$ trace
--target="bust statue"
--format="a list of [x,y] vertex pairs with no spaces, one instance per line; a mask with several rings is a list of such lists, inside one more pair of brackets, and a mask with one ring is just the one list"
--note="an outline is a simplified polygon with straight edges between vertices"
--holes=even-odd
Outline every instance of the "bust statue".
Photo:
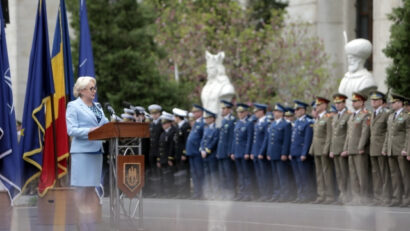
[[234,88],[225,72],[225,68],[223,65],[223,61],[225,56],[225,52],[220,52],[216,55],[213,55],[206,50],[205,58],[206,56],[207,81],[201,92],[201,98],[202,104],[204,108],[213,112],[217,114],[217,118],[216,123],[219,127],[222,121],[221,114],[220,100],[225,99],[223,100],[231,101],[235,93]]
[[344,76],[339,86],[339,92],[349,97],[346,101],[346,103],[349,109],[352,109],[352,104],[351,99],[353,92],[359,92],[367,96],[372,90],[377,90],[377,85],[372,75],[364,66],[365,62],[370,56],[372,52],[372,45],[369,40],[363,39],[354,39],[345,45],[345,51],[347,55],[348,67],[348,72]]

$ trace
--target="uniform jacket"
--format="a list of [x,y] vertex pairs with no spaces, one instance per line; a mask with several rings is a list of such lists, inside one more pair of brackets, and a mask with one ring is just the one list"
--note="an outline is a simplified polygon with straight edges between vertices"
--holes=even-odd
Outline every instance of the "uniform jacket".
[[97,152],[102,150],[102,141],[88,140],[88,136],[90,129],[96,127],[101,126],[108,122],[108,119],[104,116],[104,112],[99,104],[96,104],[98,110],[100,110],[102,114],[102,117],[99,124],[95,115],[82,100],[79,96],[77,99],[68,103],[66,113],[66,119],[67,129],[68,135],[72,137],[71,145],[70,150],[71,153],[88,153]]
[[215,123],[210,125],[205,125],[203,136],[200,145],[200,151],[205,151],[207,154],[207,156],[213,156],[214,158],[216,151],[218,142],[219,134],[219,130],[216,128]]
[[264,155],[267,153],[262,151],[262,147],[267,131],[268,125],[269,127],[269,122],[266,116],[262,121],[257,120],[254,124],[253,137],[251,152],[250,154],[257,155]]
[[283,118],[278,121],[280,122],[274,121],[269,125],[262,147],[264,153],[266,149],[266,155],[270,157],[272,161],[273,160],[280,160],[281,155],[289,155],[292,129],[292,125]]
[[186,155],[189,156],[200,155],[200,150],[199,152],[200,145],[204,130],[204,124],[205,126],[204,120],[203,118],[199,118],[195,123],[193,127],[192,126],[191,131],[189,134],[186,144]]
[[181,127],[177,126],[176,131],[174,135],[175,151],[175,156],[176,160],[180,160],[181,158],[181,156],[186,155],[186,149],[185,151],[186,146],[186,142],[191,128],[190,127],[189,123],[186,121],[185,120]]
[[354,154],[358,154],[362,150],[368,152],[369,141],[370,133],[370,114],[366,110],[362,110],[356,114],[352,113],[348,121],[348,128],[347,135],[344,147],[344,150],[347,151],[349,155]]
[[330,114],[325,113],[321,118],[317,118],[314,123],[313,126],[313,138],[309,153],[313,155],[327,155],[329,154],[332,135],[332,118]]
[[313,120],[309,118],[306,115],[301,118],[298,118],[295,122],[292,131],[291,143],[290,154],[292,156],[305,156],[307,155],[311,145],[313,133]]
[[391,112],[388,119],[388,127],[383,148],[383,152],[387,153],[388,156],[396,156],[401,155],[401,152],[406,150],[404,149],[409,145],[410,133],[410,117],[408,113],[404,109],[394,118],[394,112]]
[[149,148],[150,154],[151,156],[158,157],[159,155],[159,138],[163,131],[162,125],[160,120],[159,119],[157,123],[154,123],[153,120],[150,124],[150,150]]
[[375,117],[373,112],[371,115],[370,124],[370,155],[373,156],[379,156],[381,155],[387,131],[387,123],[390,112],[390,111],[384,108],[379,111],[379,112]]
[[168,130],[163,130],[163,131],[160,136],[159,141],[159,156],[156,161],[160,161],[161,164],[167,164],[169,160],[174,162],[175,158],[175,148],[174,137],[176,130],[175,126],[171,126]]
[[351,112],[347,111],[347,109],[345,109],[345,110],[341,116],[339,116],[339,114],[334,115],[332,119],[332,135],[330,148],[330,152],[334,152],[334,155],[338,155],[344,151],[344,144],[346,139],[348,122]]
[[219,137],[216,156],[220,159],[225,158],[229,158],[229,155],[232,154],[232,143],[234,139],[234,129],[236,120],[234,116],[230,115],[228,116],[222,120],[222,124],[219,130]]
[[235,125],[234,132],[234,139],[232,143],[232,151],[235,156],[235,158],[243,158],[245,154],[250,154],[252,144],[253,134],[253,128],[254,124],[253,123],[249,118],[246,118],[242,120],[238,120]]

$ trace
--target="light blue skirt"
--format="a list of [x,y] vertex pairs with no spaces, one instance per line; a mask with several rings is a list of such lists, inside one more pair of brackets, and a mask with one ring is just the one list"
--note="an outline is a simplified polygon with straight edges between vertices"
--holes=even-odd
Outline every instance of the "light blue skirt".
[[71,186],[89,187],[94,186],[99,186],[101,183],[102,168],[103,154],[91,154],[75,153],[71,153],[71,176],[70,178],[71,182]]

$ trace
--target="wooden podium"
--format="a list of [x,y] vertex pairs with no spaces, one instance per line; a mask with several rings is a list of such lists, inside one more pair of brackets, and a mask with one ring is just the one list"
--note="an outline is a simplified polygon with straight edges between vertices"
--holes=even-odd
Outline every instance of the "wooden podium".
[[[109,159],[110,167],[109,174],[110,196],[110,223],[113,230],[118,230],[121,215],[131,220],[136,216],[138,219],[138,230],[143,230],[143,205],[142,190],[140,190],[144,183],[144,159],[142,153],[141,138],[147,138],[150,136],[149,127],[149,123],[119,122],[110,122],[89,133],[89,140],[109,140],[110,144]],[[125,209],[124,202],[126,195],[136,195],[123,192],[127,189],[133,191],[138,191],[138,195],[134,210],[131,210],[132,201],[131,200],[135,198],[129,198],[130,208],[128,211]],[[126,187],[121,187],[121,192],[118,186],[124,183]],[[134,150],[138,150],[136,154]],[[138,217],[136,215],[138,209]]]

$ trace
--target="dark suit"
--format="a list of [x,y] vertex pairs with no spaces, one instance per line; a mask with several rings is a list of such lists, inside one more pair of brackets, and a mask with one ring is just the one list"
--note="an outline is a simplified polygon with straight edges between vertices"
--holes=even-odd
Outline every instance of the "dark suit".
[[[175,195],[173,187],[174,182],[173,176],[175,169],[175,150],[174,146],[175,146],[173,138],[176,131],[175,127],[172,126],[166,130],[164,130],[160,136],[159,143],[159,156],[156,161],[161,163],[161,175],[162,173],[161,182],[164,196],[168,196],[171,197]],[[174,162],[174,166],[169,166],[168,161]]]
[[148,181],[149,179],[148,187],[147,191],[151,191],[152,192],[154,197],[161,192],[161,170],[156,166],[157,160],[156,160],[159,156],[159,140],[160,136],[163,131],[161,121],[158,119],[158,121],[154,122],[153,120],[150,124],[150,137],[149,160],[149,164],[150,164],[149,168]]
[[189,163],[189,159],[182,160],[181,157],[186,155],[186,142],[191,128],[188,122],[184,121],[182,125],[176,125],[178,126],[174,136],[175,148],[175,153],[176,171],[174,175],[174,180],[176,192],[179,197],[188,197],[190,193],[190,184]]
[[206,195],[204,196],[209,196],[209,198],[213,198],[213,197],[217,196],[218,190],[218,167],[216,157],[216,151],[219,134],[219,130],[215,127],[215,123],[210,125],[205,125],[204,132],[200,145],[201,152],[206,152],[207,156],[203,159],[204,163],[205,181],[205,185]]

